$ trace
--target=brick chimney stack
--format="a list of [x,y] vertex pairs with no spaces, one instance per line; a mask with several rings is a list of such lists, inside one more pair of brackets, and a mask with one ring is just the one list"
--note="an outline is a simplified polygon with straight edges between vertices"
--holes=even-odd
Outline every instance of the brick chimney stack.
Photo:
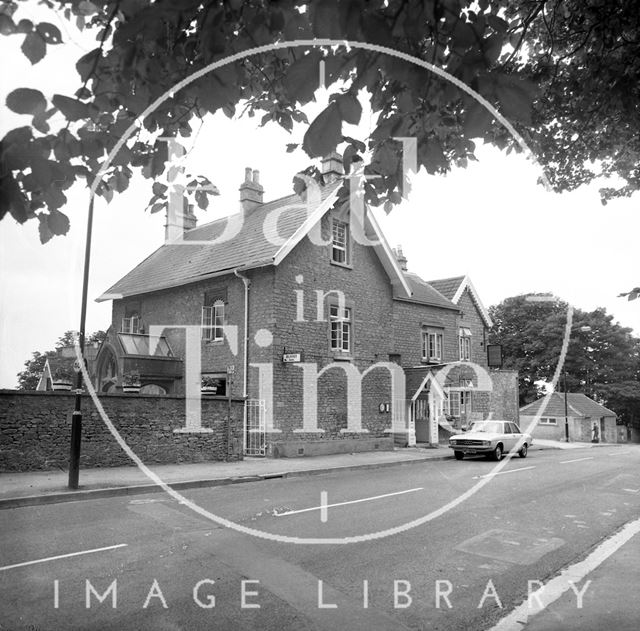
[[[165,227],[165,242],[170,242],[181,238],[189,231],[197,227],[197,218],[194,213],[189,207],[185,200],[183,200],[183,212],[177,217],[172,216],[171,209],[168,208],[165,216],[166,220]],[[171,199],[170,206],[171,207]]]
[[240,201],[241,207],[244,212],[248,212],[254,209],[263,203],[264,188],[259,182],[259,171],[247,167],[245,170],[245,179],[239,188],[240,194]]
[[335,151],[324,157],[321,162],[321,171],[324,183],[327,184],[334,182],[344,175],[344,169],[342,159],[339,153],[335,152]]
[[402,248],[399,244],[394,251],[397,260],[403,272],[407,272],[408,270],[407,264],[408,262],[407,258],[403,255]]

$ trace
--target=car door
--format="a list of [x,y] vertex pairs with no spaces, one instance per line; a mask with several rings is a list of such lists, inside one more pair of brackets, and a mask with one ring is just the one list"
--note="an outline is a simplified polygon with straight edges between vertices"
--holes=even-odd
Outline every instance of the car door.
[[523,435],[518,426],[514,423],[510,423],[513,433],[513,445],[517,445],[518,441],[522,438]]
[[515,442],[513,431],[509,422],[503,422],[503,437],[504,451],[507,452],[511,450],[514,446]]

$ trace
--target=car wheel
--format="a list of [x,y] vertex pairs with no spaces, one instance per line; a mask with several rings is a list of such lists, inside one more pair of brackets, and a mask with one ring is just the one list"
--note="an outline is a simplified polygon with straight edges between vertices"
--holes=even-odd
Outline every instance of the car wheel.
[[497,461],[501,461],[503,454],[502,445],[498,444],[493,452],[493,459]]
[[518,454],[520,458],[526,458],[528,452],[528,448],[526,443],[524,443],[522,447],[519,451]]
[[464,453],[460,451],[454,451],[454,455],[457,461],[458,460],[462,460],[464,457]]

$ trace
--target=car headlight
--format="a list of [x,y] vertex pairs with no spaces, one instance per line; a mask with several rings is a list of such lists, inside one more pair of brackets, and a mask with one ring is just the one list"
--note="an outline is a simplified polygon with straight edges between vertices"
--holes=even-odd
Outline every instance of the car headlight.
[[457,443],[456,439],[450,439],[449,442],[450,445],[456,445]]
[[482,446],[489,446],[491,445],[491,441],[485,440],[482,441]]

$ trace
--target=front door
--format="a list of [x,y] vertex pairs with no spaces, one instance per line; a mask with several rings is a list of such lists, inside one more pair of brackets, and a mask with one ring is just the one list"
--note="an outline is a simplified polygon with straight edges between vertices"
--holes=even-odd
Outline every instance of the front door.
[[426,443],[429,442],[429,404],[428,393],[420,394],[413,404],[413,415],[415,424],[416,442]]

